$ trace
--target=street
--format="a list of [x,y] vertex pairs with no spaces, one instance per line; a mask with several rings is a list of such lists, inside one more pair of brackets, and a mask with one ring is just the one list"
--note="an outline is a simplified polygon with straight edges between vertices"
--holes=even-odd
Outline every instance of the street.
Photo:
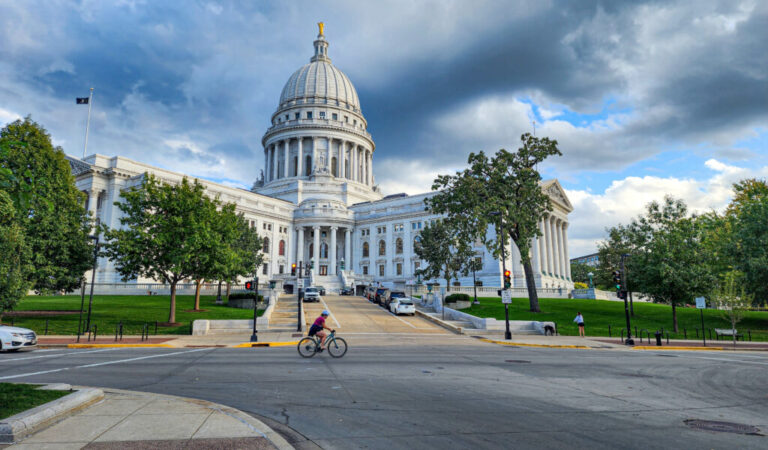
[[198,398],[229,405],[271,421],[266,422],[290,437],[298,448],[498,448],[515,446],[525,448],[639,448],[662,447],[699,448],[765,448],[766,437],[694,430],[685,425],[686,419],[707,419],[753,425],[768,431],[768,409],[764,379],[768,358],[761,354],[738,353],[539,349],[504,347],[454,335],[394,335],[347,336],[351,348],[344,358],[336,360],[323,353],[311,359],[301,359],[293,347],[241,349],[62,349],[0,354],[0,381],[27,382],[60,382],[152,392]]

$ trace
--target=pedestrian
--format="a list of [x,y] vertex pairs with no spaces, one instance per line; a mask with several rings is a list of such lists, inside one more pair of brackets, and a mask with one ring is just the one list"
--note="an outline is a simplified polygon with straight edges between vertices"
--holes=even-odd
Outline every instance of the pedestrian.
[[584,319],[581,312],[577,312],[577,315],[573,321],[577,323],[580,337],[585,337],[585,330]]

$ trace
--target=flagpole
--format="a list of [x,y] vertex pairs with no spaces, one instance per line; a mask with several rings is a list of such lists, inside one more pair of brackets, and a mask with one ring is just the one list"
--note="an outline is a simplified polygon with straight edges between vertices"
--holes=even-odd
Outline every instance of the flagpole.
[[83,158],[85,158],[87,150],[88,137],[89,125],[90,120],[93,95],[93,91],[94,89],[92,86],[90,89],[90,95],[88,105],[89,105],[87,122],[86,127],[85,140],[84,147]]

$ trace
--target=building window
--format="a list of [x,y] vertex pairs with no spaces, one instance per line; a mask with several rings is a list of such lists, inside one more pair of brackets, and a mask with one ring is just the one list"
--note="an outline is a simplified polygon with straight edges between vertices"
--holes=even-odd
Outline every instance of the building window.
[[379,256],[383,256],[386,255],[386,244],[384,240],[380,240],[379,243]]
[[377,227],[377,234],[385,234],[386,232],[386,226],[381,226],[383,227]]
[[300,119],[300,113],[296,112],[298,113],[295,113],[295,119],[298,120]]
[[402,275],[402,263],[397,263],[396,266],[396,273],[398,276]]
[[404,225],[402,224],[396,224],[393,226],[394,232],[400,232],[404,231]]
[[345,122],[345,123],[349,123],[349,118],[348,116],[344,116]]
[[369,266],[365,265],[362,267],[362,271],[364,275],[368,275],[368,267]]
[[362,248],[362,256],[365,258],[369,257],[369,246],[368,242],[364,242]]
[[311,110],[310,112],[309,110],[306,114],[306,118],[308,119],[312,119],[313,117]]
[[309,257],[312,258],[313,258],[314,254],[313,255],[314,250],[314,246],[313,243],[310,243],[309,246]]
[[269,253],[269,238],[267,238],[265,237],[263,241],[263,252],[265,253]]
[[420,236],[416,236],[413,241],[414,248],[416,248],[420,241]]
[[338,170],[337,163],[338,165],[337,158],[335,157],[332,158],[331,168],[332,174],[334,177],[338,177]]
[[332,120],[334,120],[334,121],[338,120],[338,115],[337,113],[333,113],[332,116]]
[[268,273],[268,264],[264,264],[262,270],[263,275],[267,275]]
[[328,258],[328,245],[325,243],[321,243],[320,248],[320,258]]
[[312,161],[312,157],[309,155],[307,155],[305,161],[305,176],[307,176],[311,175],[311,171],[312,169],[311,165]]
[[326,117],[326,113],[324,111],[320,111],[322,112],[319,112],[319,117],[323,119]]
[[284,272],[284,265],[279,265],[279,274],[283,274]]
[[289,120],[289,116],[287,113],[285,116],[285,120],[288,121]]
[[403,242],[402,238],[397,238],[396,243],[396,254],[402,254],[403,252]]
[[[284,240],[280,240],[279,245],[279,256],[285,256],[285,242]],[[282,273],[282,272],[283,271],[279,272]]]
[[379,276],[383,277],[385,274],[385,265],[381,264],[380,266],[379,264]]

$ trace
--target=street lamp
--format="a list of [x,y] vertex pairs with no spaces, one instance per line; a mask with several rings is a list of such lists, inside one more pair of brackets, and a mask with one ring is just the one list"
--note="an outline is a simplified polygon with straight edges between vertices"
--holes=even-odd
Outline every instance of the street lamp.
[[[503,230],[503,222],[502,213],[499,211],[495,211],[488,214],[494,217],[499,216],[499,235],[501,238],[501,251],[502,265],[503,273],[506,274],[505,255],[505,243],[506,239]],[[504,302],[505,310],[505,340],[511,340],[511,333],[509,325],[509,313],[508,304]],[[504,283],[503,290],[507,289],[506,283]]]
[[593,282],[593,278],[592,278],[594,274],[591,272],[590,272],[587,274],[589,278],[589,287],[590,289],[594,288]]

